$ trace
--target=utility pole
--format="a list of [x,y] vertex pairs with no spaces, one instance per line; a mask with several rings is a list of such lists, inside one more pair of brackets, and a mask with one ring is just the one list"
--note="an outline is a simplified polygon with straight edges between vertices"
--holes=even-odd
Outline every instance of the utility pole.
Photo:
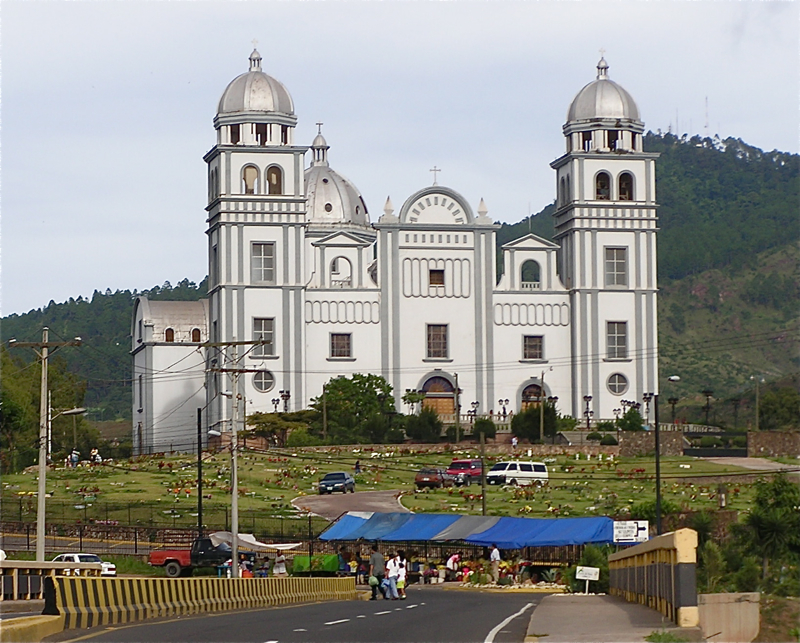
[[480,443],[481,465],[481,487],[482,491],[481,495],[482,505],[482,515],[486,517],[486,481],[485,458],[485,433],[480,431]]
[[234,369],[232,369],[232,421],[231,444],[231,480],[232,494],[231,525],[232,541],[231,548],[232,552],[231,575],[234,579],[239,576],[238,544],[238,456],[238,381],[239,373],[236,368],[237,360],[237,347],[235,343],[232,347]]
[[323,384],[323,429],[322,434],[323,432],[323,440],[325,440],[327,436],[327,415],[326,392],[326,384]]
[[655,428],[655,446],[656,490],[656,529],[657,535],[662,535],[661,506],[661,486],[660,463],[660,438],[659,415],[659,395],[654,393],[653,397]]
[[197,482],[198,504],[198,538],[203,538],[203,520],[202,505],[203,495],[202,460],[202,408],[197,408],[197,467],[198,477]]
[[49,349],[65,346],[81,346],[82,340],[77,337],[72,341],[64,342],[49,342],[49,328],[43,327],[41,342],[17,342],[14,338],[8,342],[10,347],[34,348],[39,356],[41,361],[40,417],[39,430],[39,467],[37,511],[36,562],[45,562],[45,539],[46,507],[45,503],[49,421],[49,401],[48,378]]
[[539,432],[539,439],[543,444],[544,440],[544,385],[545,371],[542,371],[541,374],[540,386],[539,399],[540,415]]
[[458,373],[454,374],[455,384],[455,439],[456,445],[460,440],[460,391],[458,379]]

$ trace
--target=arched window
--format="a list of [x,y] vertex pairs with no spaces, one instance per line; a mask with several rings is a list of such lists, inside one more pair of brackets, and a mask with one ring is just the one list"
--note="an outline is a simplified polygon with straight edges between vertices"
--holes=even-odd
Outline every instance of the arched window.
[[625,172],[620,175],[618,180],[619,186],[619,200],[624,201],[633,201],[633,176],[629,173]]
[[596,200],[610,200],[610,176],[605,172],[599,172],[596,177]]
[[565,194],[566,202],[568,203],[572,201],[572,197],[571,184],[570,176],[569,173],[566,177],[566,189]]
[[352,265],[346,257],[340,256],[332,259],[330,266],[330,284],[332,288],[350,288],[352,285]]
[[195,327],[192,331],[191,338],[192,336],[192,342],[197,343],[201,342],[201,334],[200,329],[196,328]]
[[174,334],[174,330],[171,328],[167,328],[165,331],[165,342],[173,342],[175,341]]
[[434,410],[438,415],[450,416],[455,413],[455,388],[449,380],[440,376],[433,376],[426,381],[422,387],[422,391],[426,396],[423,402],[423,406]]
[[521,271],[521,289],[526,290],[536,290],[540,289],[540,267],[537,261],[531,260],[527,260],[522,264]]
[[566,182],[564,177],[560,178],[559,192],[559,196],[558,200],[561,207],[566,203]]
[[275,166],[271,166],[267,171],[268,194],[273,195],[279,195],[283,194],[283,177],[280,167]]
[[259,180],[259,171],[255,166],[249,165],[243,169],[242,178],[243,176],[243,190],[244,194],[257,194],[259,191],[258,178]]

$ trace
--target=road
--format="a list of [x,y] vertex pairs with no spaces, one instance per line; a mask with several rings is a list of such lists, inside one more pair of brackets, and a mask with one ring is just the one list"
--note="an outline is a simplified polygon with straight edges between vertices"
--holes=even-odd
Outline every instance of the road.
[[191,641],[198,643],[208,642],[333,643],[341,640],[356,643],[451,642],[518,643],[523,641],[532,611],[545,595],[528,593],[466,591],[427,586],[408,588],[408,599],[404,601],[347,601],[169,619],[103,629],[88,635],[86,631],[66,632],[46,640],[51,641],[65,641],[80,640],[123,643],[145,641],[150,643]]
[[297,508],[321,516],[329,520],[335,520],[342,514],[349,511],[378,512],[409,512],[399,501],[400,490],[390,490],[388,491],[380,491],[358,492],[351,494],[311,495],[295,498],[291,503]]

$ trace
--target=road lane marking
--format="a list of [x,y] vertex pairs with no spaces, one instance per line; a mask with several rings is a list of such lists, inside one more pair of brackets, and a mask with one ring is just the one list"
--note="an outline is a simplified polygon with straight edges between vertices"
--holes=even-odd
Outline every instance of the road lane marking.
[[515,618],[522,614],[534,604],[532,603],[528,603],[517,612],[505,619],[490,631],[484,641],[484,643],[494,643],[494,638],[503,628]]
[[265,643],[278,643],[278,641],[276,640],[273,640],[264,642]]
[[307,630],[302,628],[292,630],[295,632],[307,632]]
[[[338,620],[324,623],[324,625],[328,626],[347,622],[351,619],[342,619]],[[273,643],[277,643],[277,640],[276,642]]]
[[411,605],[407,605],[405,609],[412,609],[417,607],[416,603]]
[[380,615],[389,614],[392,612],[390,611],[382,611],[380,612],[376,612],[375,615]]
[[358,615],[357,618],[362,619],[367,617],[364,615]]

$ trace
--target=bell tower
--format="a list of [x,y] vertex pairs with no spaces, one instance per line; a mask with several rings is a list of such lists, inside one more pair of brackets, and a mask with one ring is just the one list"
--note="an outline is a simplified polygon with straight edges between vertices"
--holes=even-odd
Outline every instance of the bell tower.
[[559,273],[571,299],[572,389],[571,412],[575,418],[585,418],[586,403],[595,418],[610,418],[622,399],[641,400],[643,393],[657,393],[656,240],[657,225],[655,185],[655,162],[659,154],[643,152],[642,143],[644,125],[632,96],[610,78],[604,57],[598,62],[596,79],[581,89],[571,103],[563,130],[567,152],[550,164],[556,172],[557,196],[555,218],[555,239],[560,245]]
[[[213,123],[216,131],[216,144],[204,157],[208,170],[207,232],[209,257],[209,338],[212,343],[263,341],[258,345],[238,346],[237,367],[248,371],[239,381],[239,395],[248,401],[248,410],[271,410],[271,400],[279,391],[292,393],[286,408],[301,407],[305,398],[301,369],[305,345],[302,320],[303,261],[305,244],[306,204],[303,157],[308,148],[294,145],[294,131],[297,121],[291,96],[282,83],[262,71],[262,57],[255,48],[249,58],[249,70],[233,79],[222,94]],[[222,432],[230,431],[231,406],[229,373],[219,373],[218,367],[231,368],[232,351],[217,346],[208,352],[209,372],[207,390],[210,424]]]

